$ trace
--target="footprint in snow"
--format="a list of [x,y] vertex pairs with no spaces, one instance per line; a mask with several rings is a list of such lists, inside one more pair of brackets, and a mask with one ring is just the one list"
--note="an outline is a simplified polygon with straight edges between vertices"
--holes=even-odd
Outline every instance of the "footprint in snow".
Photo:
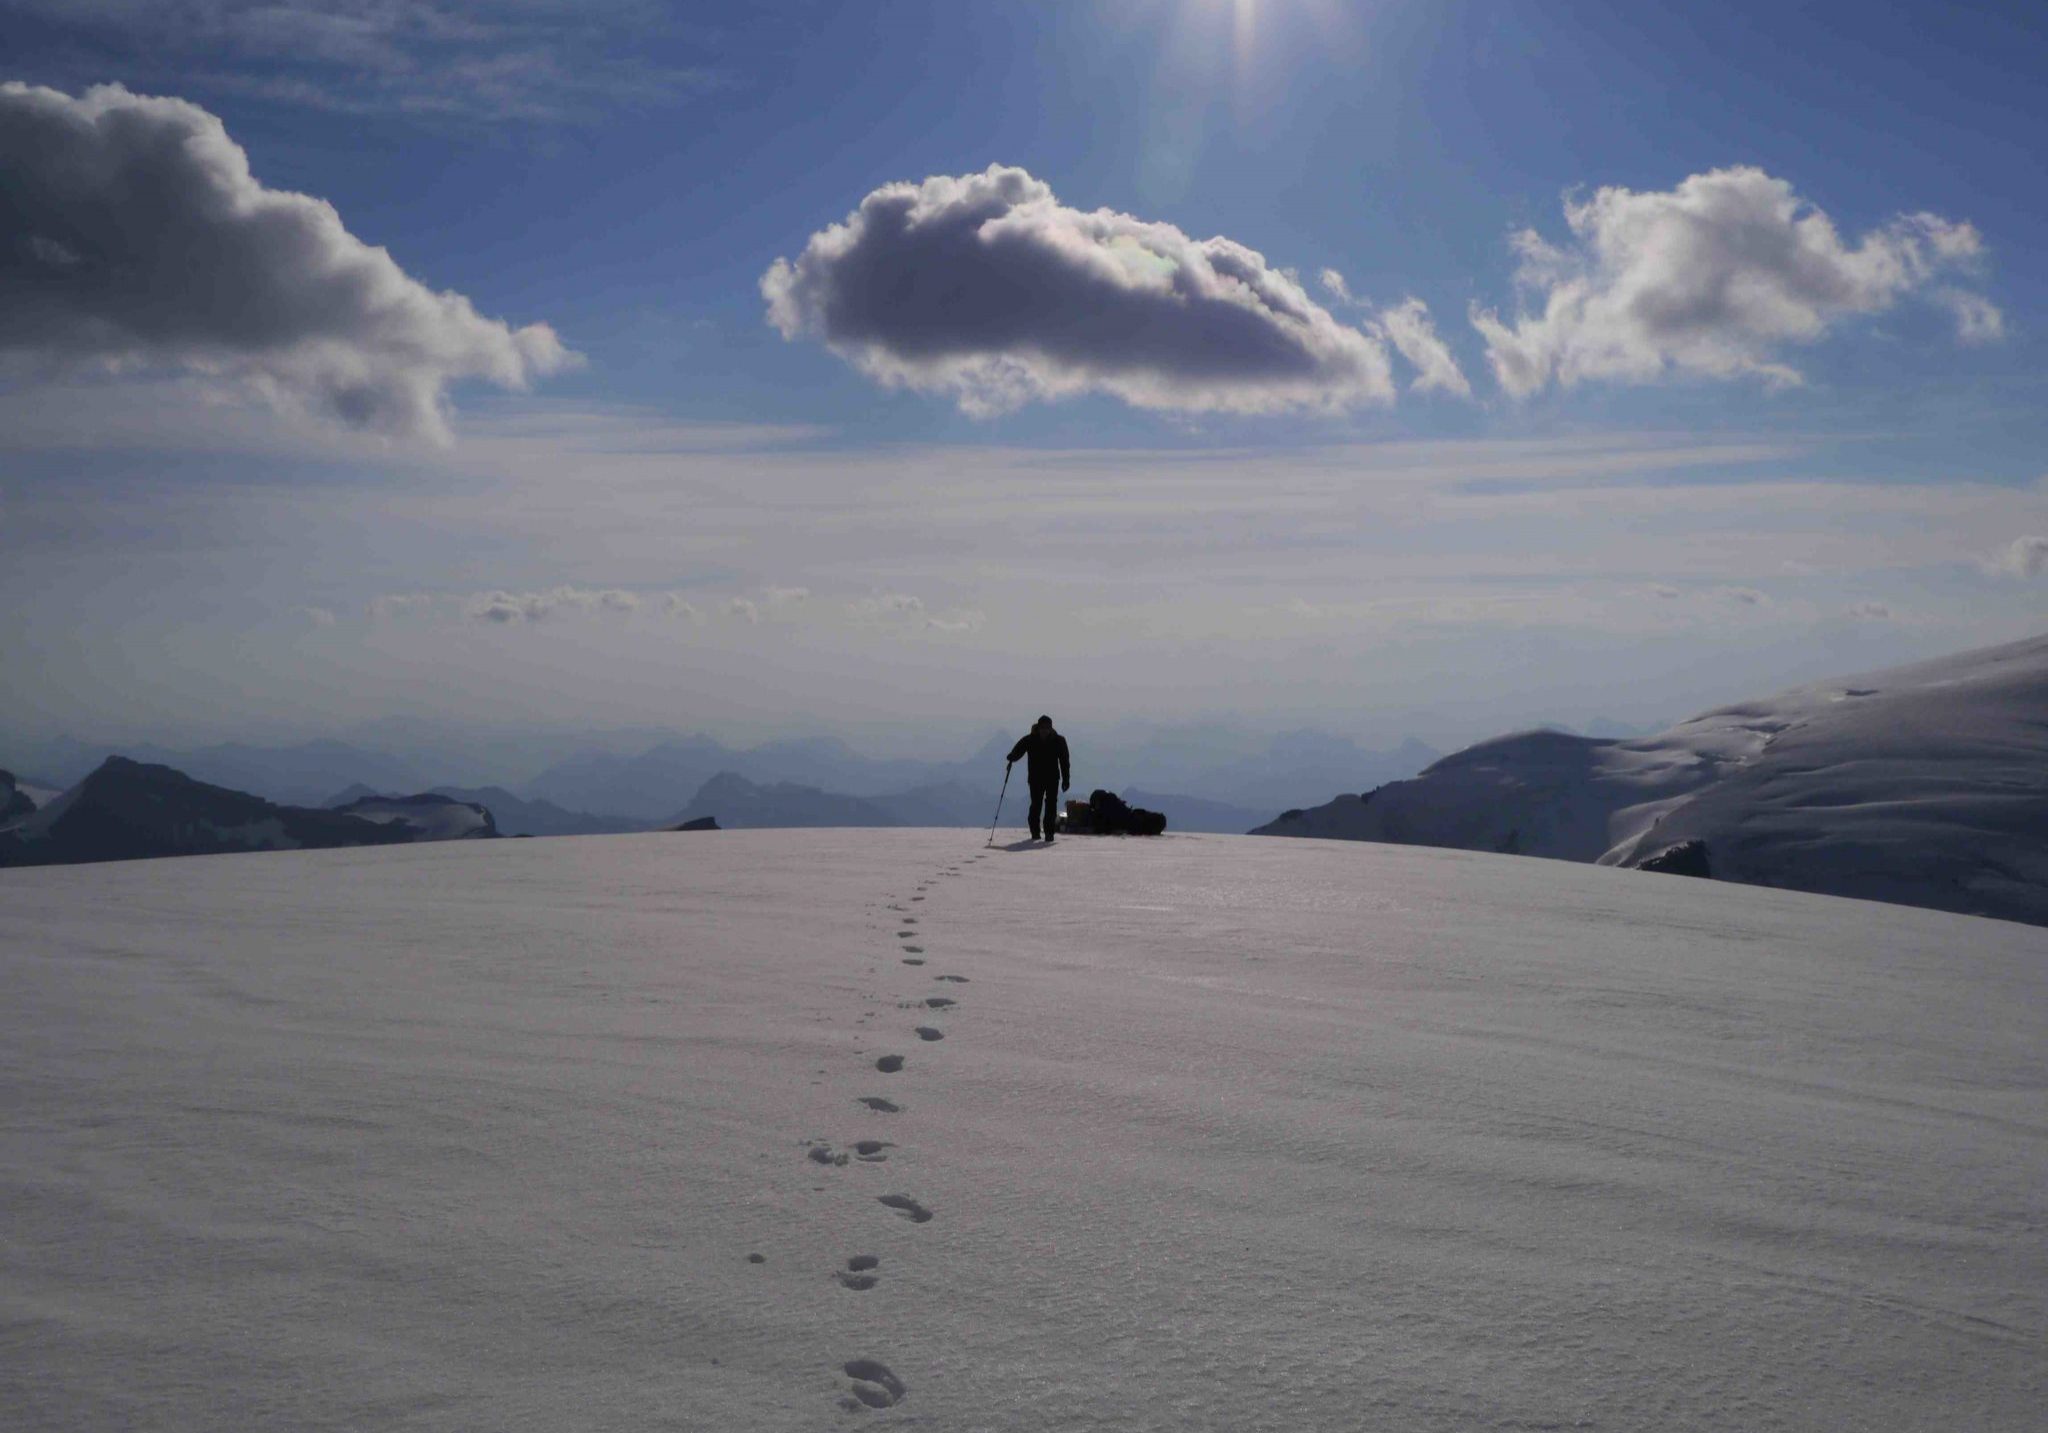
[[812,1144],[807,1153],[810,1160],[821,1165],[842,1167],[849,1163],[851,1156],[844,1152],[834,1151],[828,1143],[820,1142]]
[[902,939],[911,939],[916,937],[917,933],[915,930],[907,929],[897,931],[898,937]]
[[901,1112],[902,1106],[888,1099],[881,1097],[859,1097],[857,1102],[874,1112],[893,1113]]
[[960,983],[969,983],[969,977],[953,974],[939,974],[934,976],[935,980],[943,982]]
[[892,1054],[881,1057],[877,1060],[875,1066],[878,1071],[885,1073],[895,1073],[901,1071],[905,1064],[905,1056]]
[[945,1039],[943,1032],[935,1028],[926,1026],[918,1026],[914,1032],[923,1040],[929,1042]]
[[836,1273],[835,1277],[841,1285],[851,1290],[863,1292],[873,1288],[879,1281],[879,1276],[872,1271],[878,1268],[880,1260],[874,1255],[857,1255],[848,1259],[846,1269]]
[[916,957],[908,957],[902,960],[903,964],[911,966],[921,966],[926,963],[924,959]]
[[896,1211],[904,1218],[911,1222],[920,1224],[929,1221],[934,1217],[931,1211],[909,1196],[900,1194],[892,1194],[879,1197],[878,1202]]
[[887,1159],[886,1150],[895,1147],[892,1141],[874,1139],[864,1139],[856,1142],[854,1146],[855,1157],[862,1162],[883,1162]]
[[958,1004],[955,999],[948,997],[933,996],[925,999],[924,1003],[928,1008],[937,1009],[944,1009]]
[[862,1358],[850,1361],[843,1366],[843,1371],[852,1382],[852,1398],[858,1400],[857,1404],[848,1403],[850,1407],[889,1408],[906,1396],[906,1386],[886,1366],[875,1360]]
[[903,948],[906,952],[914,954],[923,954],[925,948],[921,946],[917,945],[906,944]]

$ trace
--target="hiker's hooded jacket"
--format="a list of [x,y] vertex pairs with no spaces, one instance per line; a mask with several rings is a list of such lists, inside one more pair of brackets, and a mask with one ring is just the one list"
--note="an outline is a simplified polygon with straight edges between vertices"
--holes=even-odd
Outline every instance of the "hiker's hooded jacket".
[[1050,786],[1067,787],[1071,781],[1068,743],[1056,730],[1049,727],[1041,730],[1035,728],[1012,748],[1007,759],[1011,764],[1028,755],[1027,777],[1032,788],[1041,789]]

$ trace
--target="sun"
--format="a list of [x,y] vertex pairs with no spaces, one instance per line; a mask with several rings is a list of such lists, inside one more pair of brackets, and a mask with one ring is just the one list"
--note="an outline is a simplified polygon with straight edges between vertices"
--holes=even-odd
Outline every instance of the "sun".
[[1154,0],[1132,4],[1117,7],[1124,20],[1157,27],[1162,36],[1161,71],[1171,83],[1206,87],[1226,79],[1240,104],[1250,101],[1261,90],[1283,83],[1296,61],[1305,54],[1351,52],[1359,38],[1355,9],[1343,0]]
[[1244,61],[1255,40],[1260,4],[1260,0],[1224,0],[1231,12],[1233,51],[1241,65]]
[[1220,124],[1234,126],[1241,134],[1254,134],[1285,106],[1291,87],[1306,67],[1360,69],[1367,55],[1366,21],[1393,0],[1388,0],[1204,0],[1097,0],[1091,17],[1123,47],[1150,52],[1150,70],[1135,97],[1133,121],[1138,133],[1138,188],[1144,199],[1170,204],[1186,193]]

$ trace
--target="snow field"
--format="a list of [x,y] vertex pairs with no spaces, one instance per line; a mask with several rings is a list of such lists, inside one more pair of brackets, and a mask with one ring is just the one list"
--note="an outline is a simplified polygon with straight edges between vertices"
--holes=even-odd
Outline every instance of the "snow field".
[[987,849],[969,832],[771,831],[345,850],[0,872],[0,1089],[0,1306],[9,1333],[0,1396],[25,1428],[1443,1429],[1481,1427],[2016,1428],[2041,1407],[2048,1314],[2048,932],[2001,922],[1561,863],[1351,843],[1186,836]]

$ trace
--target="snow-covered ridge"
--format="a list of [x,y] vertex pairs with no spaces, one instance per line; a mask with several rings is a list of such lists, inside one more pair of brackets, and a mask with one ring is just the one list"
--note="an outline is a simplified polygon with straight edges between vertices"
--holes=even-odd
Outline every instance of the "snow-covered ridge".
[[499,835],[491,812],[482,805],[435,793],[423,793],[406,796],[366,796],[332,809],[338,814],[352,816],[382,825],[399,825],[410,832],[414,841],[431,841],[487,838]]
[[1715,878],[2048,924],[2048,636],[1875,673],[1814,684],[1703,714],[1650,738],[1608,741],[1544,731],[1502,737],[1443,758],[1416,778],[1284,816],[1256,833],[1433,845],[1637,867],[1689,842]]

